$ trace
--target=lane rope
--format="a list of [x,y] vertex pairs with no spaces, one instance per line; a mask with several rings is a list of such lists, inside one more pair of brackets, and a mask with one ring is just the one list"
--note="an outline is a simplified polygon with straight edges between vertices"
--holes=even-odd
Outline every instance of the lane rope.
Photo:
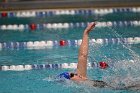
[[[1,65],[0,68],[1,71],[19,71],[30,70],[45,69],[73,69],[77,68],[77,63],[64,63],[60,64],[37,64],[29,65],[31,64],[23,65]],[[88,63],[87,67],[88,65],[88,68],[99,67],[99,64],[95,62],[91,63]]]
[[[38,49],[51,48],[61,46],[77,46],[81,45],[82,39],[78,39],[80,40],[64,40],[56,41],[58,40],[50,41],[52,40],[48,41],[36,41],[20,42],[4,42],[0,43],[0,50],[5,49]],[[113,44],[123,44],[121,43],[126,44],[139,44],[140,42],[140,37],[131,37],[127,38],[108,38],[100,39],[102,38],[95,39],[91,39],[89,40],[90,44],[95,44],[93,43],[100,44],[106,44],[104,45]]]
[[[30,70],[34,70],[49,69],[76,69],[77,67],[77,63],[63,63],[59,64],[55,63],[57,64],[33,64],[19,65],[0,65],[0,71],[19,71]],[[111,62],[106,62],[103,61],[99,62],[91,62],[87,64],[88,69],[97,68],[104,69],[111,68],[117,65],[115,65],[115,64]],[[133,60],[132,60],[128,60],[132,63],[136,62]],[[127,62],[128,64],[128,61]]]
[[[55,23],[39,24],[33,24],[35,23],[29,24],[22,24],[16,25],[18,24],[11,25],[13,24],[5,25],[0,25],[0,29],[3,30],[14,30],[25,31],[29,30],[27,31],[32,31],[46,29],[46,28],[49,29],[55,29],[66,28],[85,27],[90,23],[88,22],[82,22],[78,23]],[[96,28],[97,27],[120,27],[135,26],[140,26],[140,20],[136,21],[116,21],[110,22],[112,21],[104,22],[97,22]]]
[[55,10],[38,10],[22,11],[14,11],[6,12],[4,11],[0,12],[0,16],[1,18],[5,18],[9,17],[7,18],[16,17],[44,17],[58,15],[96,15],[94,14],[99,15],[111,14],[116,13],[125,13],[123,12],[130,13],[136,13],[138,12],[139,14],[140,10],[140,7],[132,7],[128,8],[113,8],[97,9],[67,9],[63,10],[65,9],[61,10],[63,9]]

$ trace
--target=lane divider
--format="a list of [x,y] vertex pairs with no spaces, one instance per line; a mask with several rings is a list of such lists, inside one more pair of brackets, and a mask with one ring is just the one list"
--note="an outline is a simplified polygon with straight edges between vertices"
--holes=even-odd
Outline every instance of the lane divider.
[[[29,65],[31,64],[25,65],[2,65],[0,66],[0,70],[5,71],[19,71],[30,70],[45,69],[72,69],[77,68],[77,63],[63,63],[61,64],[37,64]],[[101,64],[99,63],[94,62],[92,63],[88,63],[88,68],[99,67],[101,67]]]
[[[6,42],[0,43],[0,50],[5,49],[38,49],[51,48],[61,46],[77,46],[81,45],[82,39],[78,39],[80,40],[65,40],[55,41],[57,40],[53,41],[36,41],[20,42]],[[140,37],[136,37],[132,38],[134,37],[131,37],[127,38],[108,38],[100,39],[102,38],[95,39],[91,39],[89,40],[90,44],[95,44],[93,43],[102,44],[123,44],[121,43],[126,44],[136,44],[140,43]]]
[[[19,65],[0,65],[0,71],[21,71],[30,70],[34,70],[49,69],[76,69],[77,67],[77,63],[63,63],[59,64],[55,63],[57,64],[33,64]],[[97,68],[104,69],[113,68],[117,66],[117,65],[111,62],[99,61],[101,62],[91,62],[87,64],[88,69]],[[134,60],[130,60],[124,61],[124,60],[121,62],[120,60],[121,64],[123,62],[126,62],[130,64],[130,63],[134,63],[136,61]],[[117,64],[119,64],[118,62]]]
[[56,10],[39,10],[25,11],[7,12],[4,11],[0,12],[0,16],[1,18],[5,18],[9,17],[7,18],[14,17],[44,17],[58,15],[96,15],[94,14],[101,15],[110,14],[117,13],[121,13],[128,12],[126,13],[131,12],[129,13],[133,12],[132,13],[140,12],[140,7],[134,7],[130,8],[114,8],[98,9],[67,9],[63,10],[65,9],[61,10],[62,9]]
[[[31,30],[32,31],[45,29],[45,28],[49,29],[64,28],[73,28],[78,27],[76,28],[81,27],[85,27],[90,23],[88,22],[86,23],[82,22],[80,23],[55,23],[39,24],[33,24],[35,23],[29,24],[22,24],[16,25],[18,24],[10,25],[12,24],[6,25],[0,25],[0,29],[3,30],[13,30],[26,31],[28,30],[29,31]],[[120,27],[135,26],[140,26],[140,22],[139,20],[137,21],[116,21],[110,22],[112,21],[104,22],[97,22],[96,28],[97,27]]]

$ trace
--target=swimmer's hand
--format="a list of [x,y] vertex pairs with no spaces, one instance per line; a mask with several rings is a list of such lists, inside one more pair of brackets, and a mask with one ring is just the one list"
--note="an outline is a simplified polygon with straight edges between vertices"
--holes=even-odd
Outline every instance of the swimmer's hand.
[[85,30],[85,33],[88,33],[95,27],[96,23],[94,22],[90,22],[92,23],[89,23]]

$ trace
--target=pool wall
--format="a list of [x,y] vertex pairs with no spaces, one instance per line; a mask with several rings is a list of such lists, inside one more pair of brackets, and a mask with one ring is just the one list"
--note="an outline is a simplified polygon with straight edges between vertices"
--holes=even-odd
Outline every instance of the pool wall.
[[140,5],[140,1],[138,0],[47,0],[43,1],[37,0],[33,1],[29,0],[30,1],[26,0],[21,0],[23,1],[17,0],[10,2],[10,0],[4,0],[2,1],[4,2],[0,1],[0,11],[11,10],[22,10],[39,9],[57,9],[74,8],[93,8],[114,7],[139,7]]

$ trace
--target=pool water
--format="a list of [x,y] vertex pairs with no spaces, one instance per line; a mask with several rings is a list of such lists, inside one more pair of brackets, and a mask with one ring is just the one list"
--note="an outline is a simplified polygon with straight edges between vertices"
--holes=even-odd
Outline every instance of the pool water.
[[[35,70],[15,71],[0,71],[0,93],[47,93],[78,93],[76,92],[85,93],[103,93],[101,92],[108,93],[136,93],[140,92],[139,89],[116,90],[109,88],[103,88],[91,87],[83,85],[79,85],[73,82],[68,80],[64,80],[64,82],[60,82],[56,77],[59,73],[66,71],[75,71],[75,69],[59,68],[57,69],[39,69]],[[89,43],[89,55],[88,61],[97,63],[101,61],[105,61],[109,64],[109,68],[105,69],[100,69],[99,67],[89,68],[88,71],[88,76],[90,79],[103,80],[108,83],[116,87],[126,85],[131,85],[134,83],[139,83],[140,79],[139,70],[140,72],[139,66],[140,44],[126,44],[122,43],[118,44],[97,44]],[[0,49],[0,65],[15,65],[38,64],[52,64],[75,63],[77,62],[79,46],[60,46],[56,47],[41,49]],[[46,29],[34,31],[27,31],[23,32],[15,31],[0,31],[0,42],[19,42],[32,41],[53,40],[51,41],[58,40],[76,40],[81,39],[84,28],[69,28],[65,29]],[[90,33],[90,39],[105,38],[123,38],[136,37],[140,37],[139,26],[134,26],[130,27],[102,27],[100,28],[96,27],[93,32]],[[124,14],[120,14],[115,18],[114,14],[108,16],[112,17],[106,18],[105,16],[101,16],[98,21],[105,20],[122,20],[122,15],[126,15],[125,20],[133,20],[134,16],[136,17],[135,19],[139,19],[139,14],[132,14],[130,19],[129,15]],[[9,19],[9,23],[13,22],[12,20],[16,20],[15,22],[26,23],[36,21],[31,18],[24,21],[23,22],[24,18],[12,18],[14,19]],[[66,19],[70,22],[74,22],[73,20],[79,17],[74,16],[72,17],[67,15],[64,19]],[[86,15],[87,19],[83,20],[82,16],[80,21],[80,18],[75,21],[77,22],[82,21],[92,21]],[[63,16],[59,16],[59,21],[66,22],[63,19]],[[1,21],[1,24],[8,24],[8,22]],[[51,20],[49,22],[55,21],[56,20],[46,17]],[[44,19],[38,18],[40,23]],[[98,17],[96,20],[97,21]]]

